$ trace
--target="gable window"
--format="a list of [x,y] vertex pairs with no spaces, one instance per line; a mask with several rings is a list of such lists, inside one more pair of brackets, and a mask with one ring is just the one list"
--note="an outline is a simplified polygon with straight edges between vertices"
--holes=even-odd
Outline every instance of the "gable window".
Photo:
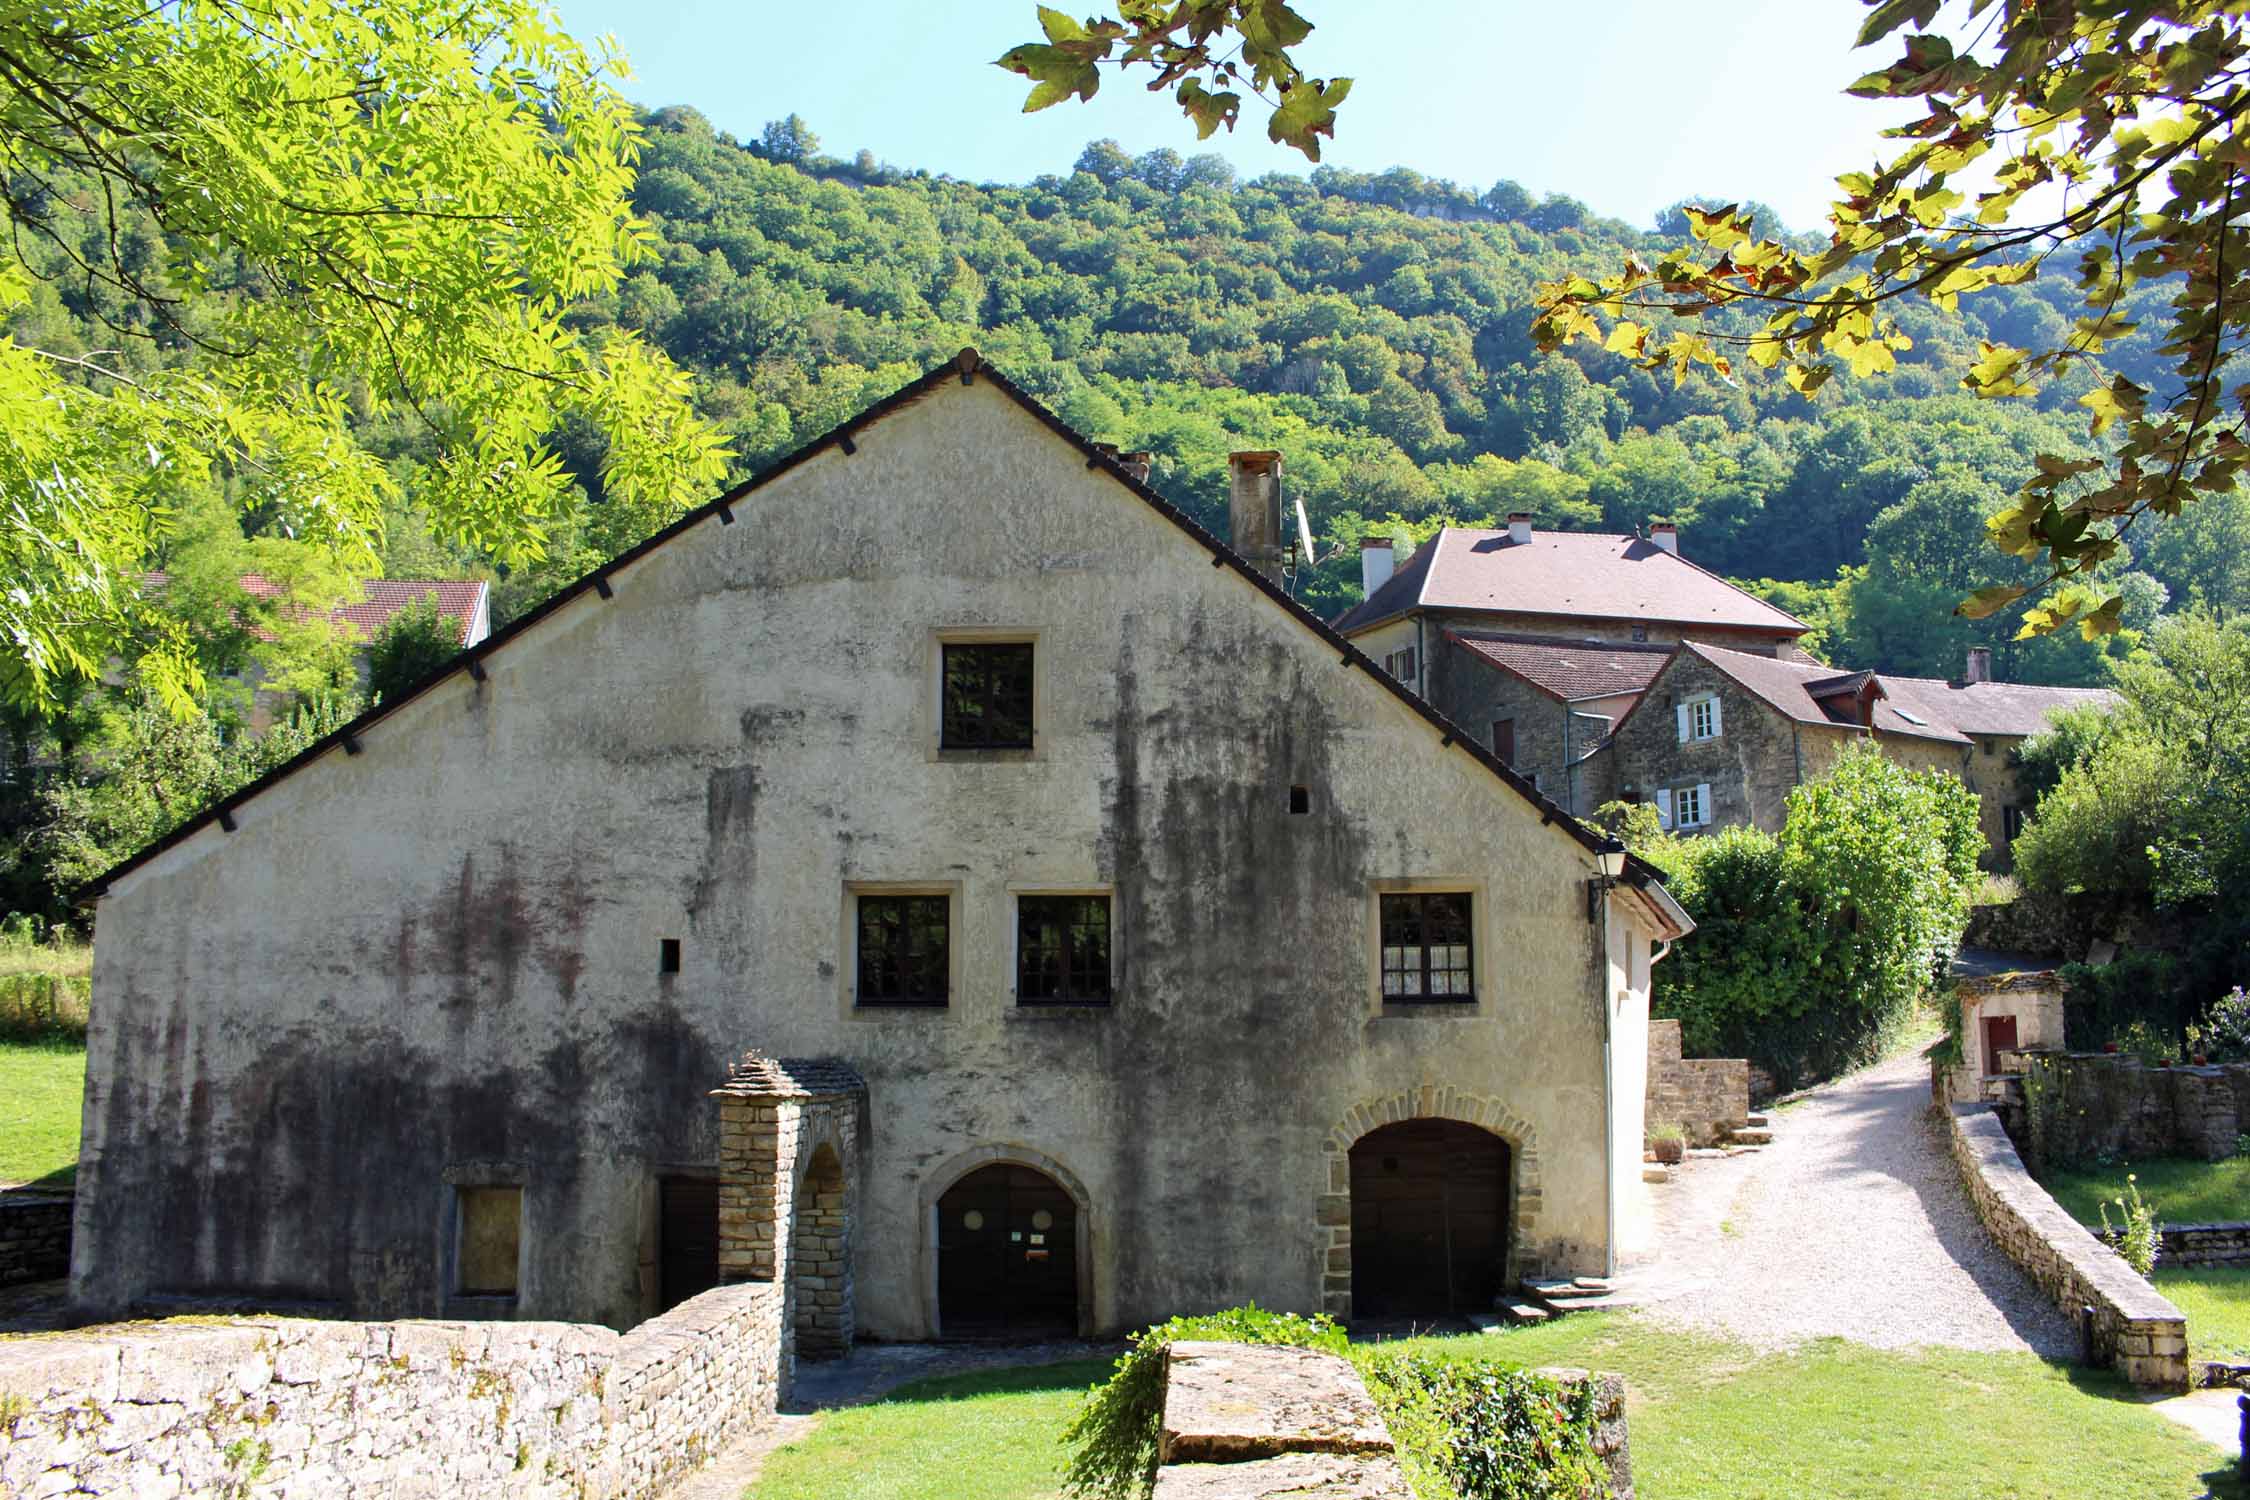
[[1704,741],[1720,737],[1722,720],[1720,705],[1716,695],[1704,694],[1679,703],[1676,709],[1678,738],[1681,743]]
[[1381,989],[1385,1003],[1474,1002],[1473,978],[1472,898],[1468,892],[1411,892],[1380,895]]
[[861,895],[857,899],[857,1003],[863,1006],[908,1006],[943,1007],[948,1003],[949,949],[949,901],[947,895]]
[[1029,643],[947,642],[942,645],[942,713],[940,743],[941,749],[1030,749],[1033,743],[1033,683],[1034,647]]
[[513,1297],[518,1294],[521,1239],[522,1190],[520,1186],[461,1186],[456,1188],[456,1291],[459,1295]]
[[1384,665],[1386,672],[1397,680],[1412,685],[1417,679],[1417,651],[1409,647],[1386,655]]
[[1106,895],[1022,895],[1018,899],[1017,999],[1023,1005],[1104,1005],[1112,1000],[1110,898]]
[[1506,764],[1513,766],[1515,761],[1515,728],[1512,718],[1503,718],[1492,721],[1491,736],[1492,749],[1497,757]]
[[1657,801],[1660,823],[1667,830],[1684,830],[1708,826],[1712,816],[1711,790],[1708,784],[1697,784],[1692,786],[1657,791]]

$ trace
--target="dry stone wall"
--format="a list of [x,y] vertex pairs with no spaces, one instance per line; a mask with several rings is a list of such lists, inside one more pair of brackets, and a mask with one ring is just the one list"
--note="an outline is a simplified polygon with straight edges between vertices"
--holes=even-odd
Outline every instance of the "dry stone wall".
[[467,1494],[540,1500],[641,1500],[775,1410],[784,1340],[780,1286],[721,1286],[626,1334],[578,1324],[446,1322],[353,1323],[262,1317],[133,1325],[0,1343],[0,1496],[129,1496],[136,1500],[199,1496],[382,1499]]
[[1978,1215],[2003,1251],[2075,1320],[2086,1306],[2093,1309],[2095,1355],[2138,1385],[2174,1391],[2186,1391],[2189,1383],[2185,1318],[2179,1310],[2066,1211],[2029,1175],[1991,1104],[1954,1104],[1946,1110],[1953,1152]]
[[67,1194],[58,1195],[32,1192],[0,1192],[0,1286],[60,1278],[68,1275],[74,1198]]
[[2235,1154],[2239,1136],[2250,1129],[2250,1063],[2204,1066],[2148,1067],[2130,1054],[2026,1053],[2024,1059],[2032,1152],[2042,1165],[2074,1163],[2102,1156],[2138,1157],[2175,1155],[2216,1162]]
[[[2159,1226],[2158,1265],[2164,1267],[2250,1267],[2250,1220],[2197,1224],[2163,1224]],[[2113,1229],[2101,1232],[2103,1242],[2115,1245],[2122,1231]]]
[[1745,1124],[1750,1106],[1750,1066],[1745,1059],[1687,1059],[1682,1056],[1682,1033],[1679,1019],[1650,1019],[1645,1121],[1650,1128],[1663,1123],[1679,1124],[1691,1145],[1708,1146],[1724,1141],[1731,1131]]

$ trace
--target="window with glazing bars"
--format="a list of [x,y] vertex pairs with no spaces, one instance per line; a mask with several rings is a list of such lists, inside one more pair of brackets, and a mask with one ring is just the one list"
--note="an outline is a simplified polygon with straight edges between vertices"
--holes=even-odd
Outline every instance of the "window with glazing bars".
[[1018,1000],[1020,1004],[1107,1004],[1111,999],[1110,899],[1107,895],[1026,896],[1018,897]]
[[1465,892],[1417,892],[1380,895],[1382,995],[1386,1002],[1473,1002],[1473,949],[1471,929],[1471,895]]
[[945,895],[859,896],[857,910],[857,1002],[862,1005],[945,1006],[948,1000],[949,968],[949,902]]
[[1028,643],[949,643],[942,646],[942,702],[941,749],[1025,749],[1033,744],[1033,646]]

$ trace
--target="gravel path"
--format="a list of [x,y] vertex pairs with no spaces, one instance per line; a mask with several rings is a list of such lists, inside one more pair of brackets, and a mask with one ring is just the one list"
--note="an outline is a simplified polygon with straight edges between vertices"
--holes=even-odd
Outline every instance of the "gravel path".
[[1973,1212],[1929,1108],[1929,1064],[1916,1051],[1826,1086],[1774,1115],[1775,1143],[1761,1151],[1690,1161],[1668,1184],[1653,1185],[1662,1247],[1660,1260],[1627,1273],[1631,1298],[1663,1321],[1720,1331],[1766,1349],[1832,1334],[1880,1347],[1934,1345],[2072,1355],[2076,1334],[2067,1321],[1992,1243]]

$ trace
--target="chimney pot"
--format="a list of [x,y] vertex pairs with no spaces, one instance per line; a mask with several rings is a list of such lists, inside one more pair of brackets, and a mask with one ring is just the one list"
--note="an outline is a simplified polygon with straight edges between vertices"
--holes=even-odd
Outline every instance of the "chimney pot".
[[1137,450],[1119,455],[1120,464],[1140,483],[1146,484],[1149,480],[1153,464],[1153,454],[1149,451]]
[[1362,537],[1361,547],[1363,599],[1372,597],[1392,576],[1394,567],[1394,544],[1391,538],[1379,536]]
[[1280,483],[1281,453],[1269,449],[1230,453],[1229,540],[1233,550],[1270,579],[1279,582],[1283,557]]
[[1968,648],[1965,681],[1971,683],[1985,683],[1991,681],[1991,648],[1979,646]]
[[1661,549],[1673,555],[1678,556],[1678,527],[1672,523],[1658,522],[1652,524],[1650,530],[1650,540]]
[[1509,538],[1512,544],[1522,545],[1531,543],[1533,532],[1531,514],[1523,512],[1509,513],[1507,518]]

